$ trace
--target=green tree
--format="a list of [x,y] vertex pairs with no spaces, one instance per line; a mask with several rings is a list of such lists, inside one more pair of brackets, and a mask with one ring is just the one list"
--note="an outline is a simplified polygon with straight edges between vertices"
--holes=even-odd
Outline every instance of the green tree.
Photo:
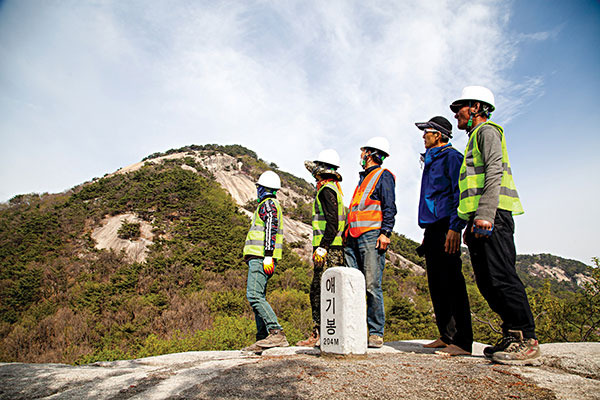
[[141,236],[140,223],[134,222],[130,223],[130,222],[124,220],[119,228],[117,232],[118,237],[122,239],[129,240],[136,240]]

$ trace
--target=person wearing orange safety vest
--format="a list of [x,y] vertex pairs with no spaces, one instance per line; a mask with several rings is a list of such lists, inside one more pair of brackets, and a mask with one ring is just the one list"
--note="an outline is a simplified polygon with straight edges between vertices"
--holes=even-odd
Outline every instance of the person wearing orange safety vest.
[[388,170],[381,167],[382,162],[389,156],[389,141],[382,137],[373,137],[361,149],[361,165],[363,170],[360,174],[359,182],[351,201],[347,219],[346,242],[344,250],[345,266],[358,269],[365,275],[367,298],[367,322],[369,331],[368,346],[377,348],[383,345],[385,314],[382,286],[381,286],[387,248],[390,242],[390,238],[395,221],[396,210],[395,199],[395,176]]

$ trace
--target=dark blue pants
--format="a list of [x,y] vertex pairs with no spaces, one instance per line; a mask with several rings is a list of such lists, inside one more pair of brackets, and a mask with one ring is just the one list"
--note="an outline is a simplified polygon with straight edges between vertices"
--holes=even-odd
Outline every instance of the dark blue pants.
[[473,335],[469,302],[464,277],[462,273],[462,264],[460,252],[449,254],[445,252],[445,242],[450,220],[446,218],[429,225],[425,229],[423,245],[425,252],[429,289],[440,337],[446,344],[453,344],[467,351],[472,352]]

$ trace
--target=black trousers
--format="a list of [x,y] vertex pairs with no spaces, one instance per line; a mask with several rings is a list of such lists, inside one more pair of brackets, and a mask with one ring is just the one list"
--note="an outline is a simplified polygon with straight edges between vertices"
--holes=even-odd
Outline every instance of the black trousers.
[[449,219],[443,219],[430,225],[425,229],[423,246],[425,253],[429,288],[436,318],[436,322],[440,335],[441,340],[448,344],[453,344],[467,351],[472,351],[473,336],[469,303],[464,277],[462,273],[462,264],[459,252],[452,254],[446,253],[444,248],[446,237],[449,227]]
[[477,284],[480,291],[492,310],[498,314],[502,320],[502,329],[505,336],[509,330],[521,330],[525,338],[535,338],[535,324],[523,283],[518,276],[515,268],[516,256],[514,241],[514,222],[511,211],[497,209],[492,235],[488,238],[477,238],[471,233],[472,221],[467,225],[467,233],[466,240],[469,250]]

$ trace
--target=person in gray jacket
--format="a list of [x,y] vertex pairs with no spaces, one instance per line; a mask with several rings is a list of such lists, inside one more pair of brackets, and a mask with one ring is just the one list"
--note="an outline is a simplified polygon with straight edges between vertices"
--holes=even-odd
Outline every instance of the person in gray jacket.
[[458,122],[458,128],[467,132],[469,138],[459,176],[460,199],[458,209],[458,216],[468,222],[464,235],[464,240],[468,247],[478,288],[494,312],[498,313],[502,320],[503,337],[496,345],[484,348],[484,355],[497,363],[522,365],[537,363],[540,353],[533,316],[524,286],[515,269],[516,256],[513,215],[523,214],[523,210],[512,174],[503,127],[489,120],[495,108],[493,94],[489,89],[479,86],[464,87],[461,97],[449,105]]

